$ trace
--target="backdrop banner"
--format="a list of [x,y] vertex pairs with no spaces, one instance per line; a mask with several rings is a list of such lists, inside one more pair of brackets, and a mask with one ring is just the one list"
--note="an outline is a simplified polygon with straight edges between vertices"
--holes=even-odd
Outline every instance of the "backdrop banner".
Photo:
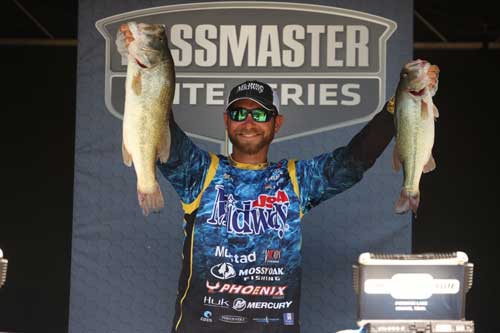
[[[218,153],[225,153],[225,136],[222,113],[231,86],[249,79],[265,81],[278,91],[285,123],[271,147],[270,159],[274,161],[284,158],[306,159],[346,144],[395,92],[401,67],[412,59],[412,19],[413,1],[379,0],[284,2],[253,1],[201,2],[138,0],[81,0],[79,6],[78,69],[73,228],[69,331],[74,333],[109,332],[170,332],[181,265],[181,247],[184,239],[181,204],[172,186],[158,174],[166,205],[161,213],[144,217],[137,202],[135,172],[123,164],[121,153],[126,64],[116,49],[115,40],[119,25],[130,21],[165,24],[176,71],[176,88],[173,108],[176,121],[201,148]],[[395,215],[392,207],[400,192],[402,173],[396,175],[391,168],[392,143],[356,186],[313,209],[303,220],[303,270],[301,309],[301,331],[309,333],[329,333],[356,326],[356,299],[352,284],[352,267],[361,252],[409,252],[411,248],[411,217]]]

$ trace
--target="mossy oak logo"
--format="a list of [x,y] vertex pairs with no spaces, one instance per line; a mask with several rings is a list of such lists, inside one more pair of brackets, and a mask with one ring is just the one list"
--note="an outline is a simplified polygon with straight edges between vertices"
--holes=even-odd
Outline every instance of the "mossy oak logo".
[[150,23],[162,23],[166,25],[170,48],[175,62],[177,79],[174,106],[176,119],[187,132],[195,137],[222,144],[226,140],[221,114],[226,96],[230,88],[248,79],[256,79],[266,81],[279,92],[282,113],[287,117],[287,123],[277,135],[275,142],[321,132],[367,120],[383,105],[385,97],[386,53],[386,43],[396,28],[396,23],[387,19],[362,12],[326,6],[279,2],[242,2],[212,2],[171,5],[128,12],[98,20],[96,27],[106,40],[105,99],[107,109],[118,118],[122,116],[124,100],[124,82],[126,74],[126,61],[118,54],[114,41],[116,32],[121,24],[131,21]]

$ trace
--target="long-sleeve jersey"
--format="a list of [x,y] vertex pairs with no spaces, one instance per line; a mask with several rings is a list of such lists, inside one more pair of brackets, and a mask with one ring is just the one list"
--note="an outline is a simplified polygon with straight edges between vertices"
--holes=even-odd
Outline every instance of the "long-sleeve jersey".
[[393,120],[389,112],[381,111],[351,140],[348,145],[307,160],[282,160],[276,163],[250,164],[239,163],[227,157],[207,152],[197,147],[172,120],[171,125],[171,154],[167,163],[158,165],[161,172],[173,186],[180,198],[185,213],[184,222],[185,238],[183,248],[183,263],[179,281],[175,313],[172,332],[189,333],[207,332],[218,333],[234,332],[251,333],[300,333],[299,316],[301,277],[301,219],[311,208],[354,185],[382,152],[393,137]]

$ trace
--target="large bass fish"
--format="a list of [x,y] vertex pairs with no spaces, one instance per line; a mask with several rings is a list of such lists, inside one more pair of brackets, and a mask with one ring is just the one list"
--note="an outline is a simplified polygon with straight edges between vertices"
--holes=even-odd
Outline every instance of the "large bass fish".
[[400,196],[395,205],[395,212],[401,214],[405,213],[410,210],[416,214],[420,199],[419,183],[422,174],[435,170],[436,164],[432,154],[432,149],[434,141],[435,120],[438,116],[438,111],[432,100],[437,90],[439,68],[423,60],[416,60],[405,65],[402,70],[399,84],[396,91],[394,113],[396,132],[396,143],[393,155],[393,168],[397,171],[403,168],[404,180]]
[[122,56],[127,58],[127,69],[125,103],[123,123],[123,137],[122,154],[124,163],[128,166],[134,166],[137,177],[137,192],[139,204],[143,211],[144,215],[159,211],[164,205],[163,195],[156,179],[156,161],[166,162],[169,158],[170,148],[170,142],[169,121],[175,86],[174,64],[168,46],[164,25],[129,22],[121,26],[118,32],[116,43],[119,52]]

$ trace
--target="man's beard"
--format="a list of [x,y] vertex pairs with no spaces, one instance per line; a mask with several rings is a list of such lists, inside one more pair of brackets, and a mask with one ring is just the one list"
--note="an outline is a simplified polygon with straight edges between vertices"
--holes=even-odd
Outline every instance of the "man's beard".
[[[261,140],[257,142],[248,142],[240,141],[237,133],[230,133],[228,130],[228,135],[231,142],[234,147],[240,152],[251,155],[254,155],[258,153],[265,147],[271,144],[271,143],[274,138],[274,133],[270,131],[269,135],[260,136]],[[255,133],[250,130],[243,133]]]

